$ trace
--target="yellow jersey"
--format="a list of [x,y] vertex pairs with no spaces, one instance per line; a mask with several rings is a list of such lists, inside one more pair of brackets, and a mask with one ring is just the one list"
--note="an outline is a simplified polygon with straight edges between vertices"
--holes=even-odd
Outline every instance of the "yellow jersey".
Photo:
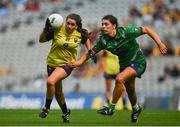
[[115,55],[108,51],[106,51],[106,55],[105,59],[104,63],[105,61],[104,65],[105,63],[104,68],[105,73],[114,75],[118,73],[119,73],[120,69],[119,61],[118,56]]
[[77,53],[78,45],[80,44],[81,40],[81,33],[76,30],[75,30],[71,33],[67,33],[65,29],[65,23],[63,26],[58,29],[55,30],[54,34],[54,38],[53,38],[50,51],[47,57],[46,63],[50,66],[54,67],[61,66],[68,64],[70,61],[78,59],[77,58]]

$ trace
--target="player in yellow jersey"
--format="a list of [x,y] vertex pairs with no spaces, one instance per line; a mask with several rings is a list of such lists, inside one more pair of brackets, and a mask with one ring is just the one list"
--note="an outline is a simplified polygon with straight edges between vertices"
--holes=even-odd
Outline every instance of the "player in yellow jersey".
[[48,76],[47,83],[46,100],[45,105],[42,111],[39,115],[42,118],[46,118],[50,110],[50,106],[54,95],[63,113],[62,118],[64,123],[65,122],[69,122],[70,109],[67,108],[66,104],[62,87],[62,80],[69,76],[71,73],[73,69],[67,65],[70,61],[78,59],[77,58],[77,50],[78,46],[80,43],[85,44],[87,49],[89,50],[90,48],[90,42],[88,38],[88,34],[86,29],[82,29],[81,17],[79,15],[75,14],[69,14],[66,18],[64,25],[57,29],[54,29],[51,27],[49,19],[47,18],[43,32],[40,34],[39,41],[41,43],[48,42],[46,41],[52,40],[51,48],[49,54],[48,53],[46,64],[47,62],[47,68]]
[[[120,71],[120,68],[118,56],[114,55],[110,52],[106,50],[104,50],[104,51],[101,58],[102,63],[104,72],[104,76],[106,85],[106,91],[105,95],[106,99],[106,103],[109,105],[110,104],[111,92],[111,88],[112,80],[116,78],[116,77]],[[126,90],[124,86],[123,92],[121,96],[123,100],[123,108],[126,109],[126,98],[125,100],[126,94]]]

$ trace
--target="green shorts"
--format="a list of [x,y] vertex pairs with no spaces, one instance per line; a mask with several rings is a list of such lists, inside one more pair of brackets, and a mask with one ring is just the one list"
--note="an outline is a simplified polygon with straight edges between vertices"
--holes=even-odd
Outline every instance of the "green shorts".
[[[134,69],[138,75],[137,77],[141,78],[141,75],[145,72],[146,68],[146,61],[142,61],[144,62],[133,62],[127,67],[130,67]],[[121,70],[120,68],[120,72],[121,72],[126,68],[122,68]]]

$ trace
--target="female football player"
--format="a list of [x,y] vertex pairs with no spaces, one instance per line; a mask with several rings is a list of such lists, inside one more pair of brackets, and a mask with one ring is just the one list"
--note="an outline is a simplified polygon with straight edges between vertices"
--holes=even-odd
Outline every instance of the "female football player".
[[67,65],[70,61],[75,60],[76,60],[77,56],[77,50],[78,46],[80,43],[85,44],[87,49],[89,50],[90,48],[90,42],[88,38],[88,34],[86,29],[82,29],[81,17],[79,15],[75,14],[69,14],[66,18],[66,22],[61,27],[57,29],[53,29],[48,18],[47,18],[43,32],[40,34],[39,41],[41,43],[48,42],[46,41],[52,40],[52,43],[50,51],[47,57],[46,64],[47,62],[47,70],[48,74],[47,85],[46,98],[45,105],[42,111],[39,115],[42,118],[46,118],[50,110],[50,106],[54,95],[63,113],[62,118],[64,123],[65,122],[69,122],[70,109],[68,109],[66,104],[62,87],[62,80],[68,77],[71,73],[73,69]]
[[[102,35],[98,41],[97,41],[95,46],[91,49],[95,53],[97,53],[103,49],[107,50],[116,55],[119,57],[120,68],[120,72],[116,77],[115,86],[113,92],[113,96],[112,101],[109,107],[105,107],[99,110],[98,109],[98,113],[105,115],[111,115],[113,114],[115,110],[115,106],[121,95],[123,90],[123,86],[125,86],[127,91],[130,102],[132,106],[131,122],[135,123],[138,122],[138,118],[140,113],[142,109],[140,105],[138,105],[137,100],[137,98],[135,90],[135,81],[136,77],[141,77],[141,76],[144,72],[146,68],[146,60],[137,42],[136,43],[136,38],[144,34],[146,34],[150,36],[155,42],[159,48],[160,51],[163,55],[167,53],[167,48],[161,41],[159,37],[151,28],[147,27],[118,27],[118,25],[117,18],[112,15],[107,15],[102,18]],[[75,67],[79,66],[85,62],[88,58],[88,53],[85,53],[81,58],[79,61],[73,61],[69,63],[70,68],[71,67]]]

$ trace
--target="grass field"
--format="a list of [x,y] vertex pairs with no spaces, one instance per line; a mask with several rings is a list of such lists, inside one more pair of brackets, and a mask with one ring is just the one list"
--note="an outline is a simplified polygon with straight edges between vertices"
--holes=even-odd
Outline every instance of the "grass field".
[[137,125],[141,125],[145,126],[149,125],[154,126],[170,126],[168,125],[175,126],[180,126],[180,111],[166,110],[143,110],[140,117],[139,122],[138,124],[134,124],[130,123],[130,114],[132,114],[128,111],[116,111],[114,115],[112,116],[102,116],[96,113],[96,110],[72,110],[71,115],[70,123],[62,123],[61,115],[59,110],[52,110],[48,116],[48,117],[44,119],[38,118],[39,110],[11,110],[1,109],[0,112],[0,126],[8,126],[12,125],[17,126],[92,126],[90,125],[99,126],[121,126],[128,125],[126,126]]

